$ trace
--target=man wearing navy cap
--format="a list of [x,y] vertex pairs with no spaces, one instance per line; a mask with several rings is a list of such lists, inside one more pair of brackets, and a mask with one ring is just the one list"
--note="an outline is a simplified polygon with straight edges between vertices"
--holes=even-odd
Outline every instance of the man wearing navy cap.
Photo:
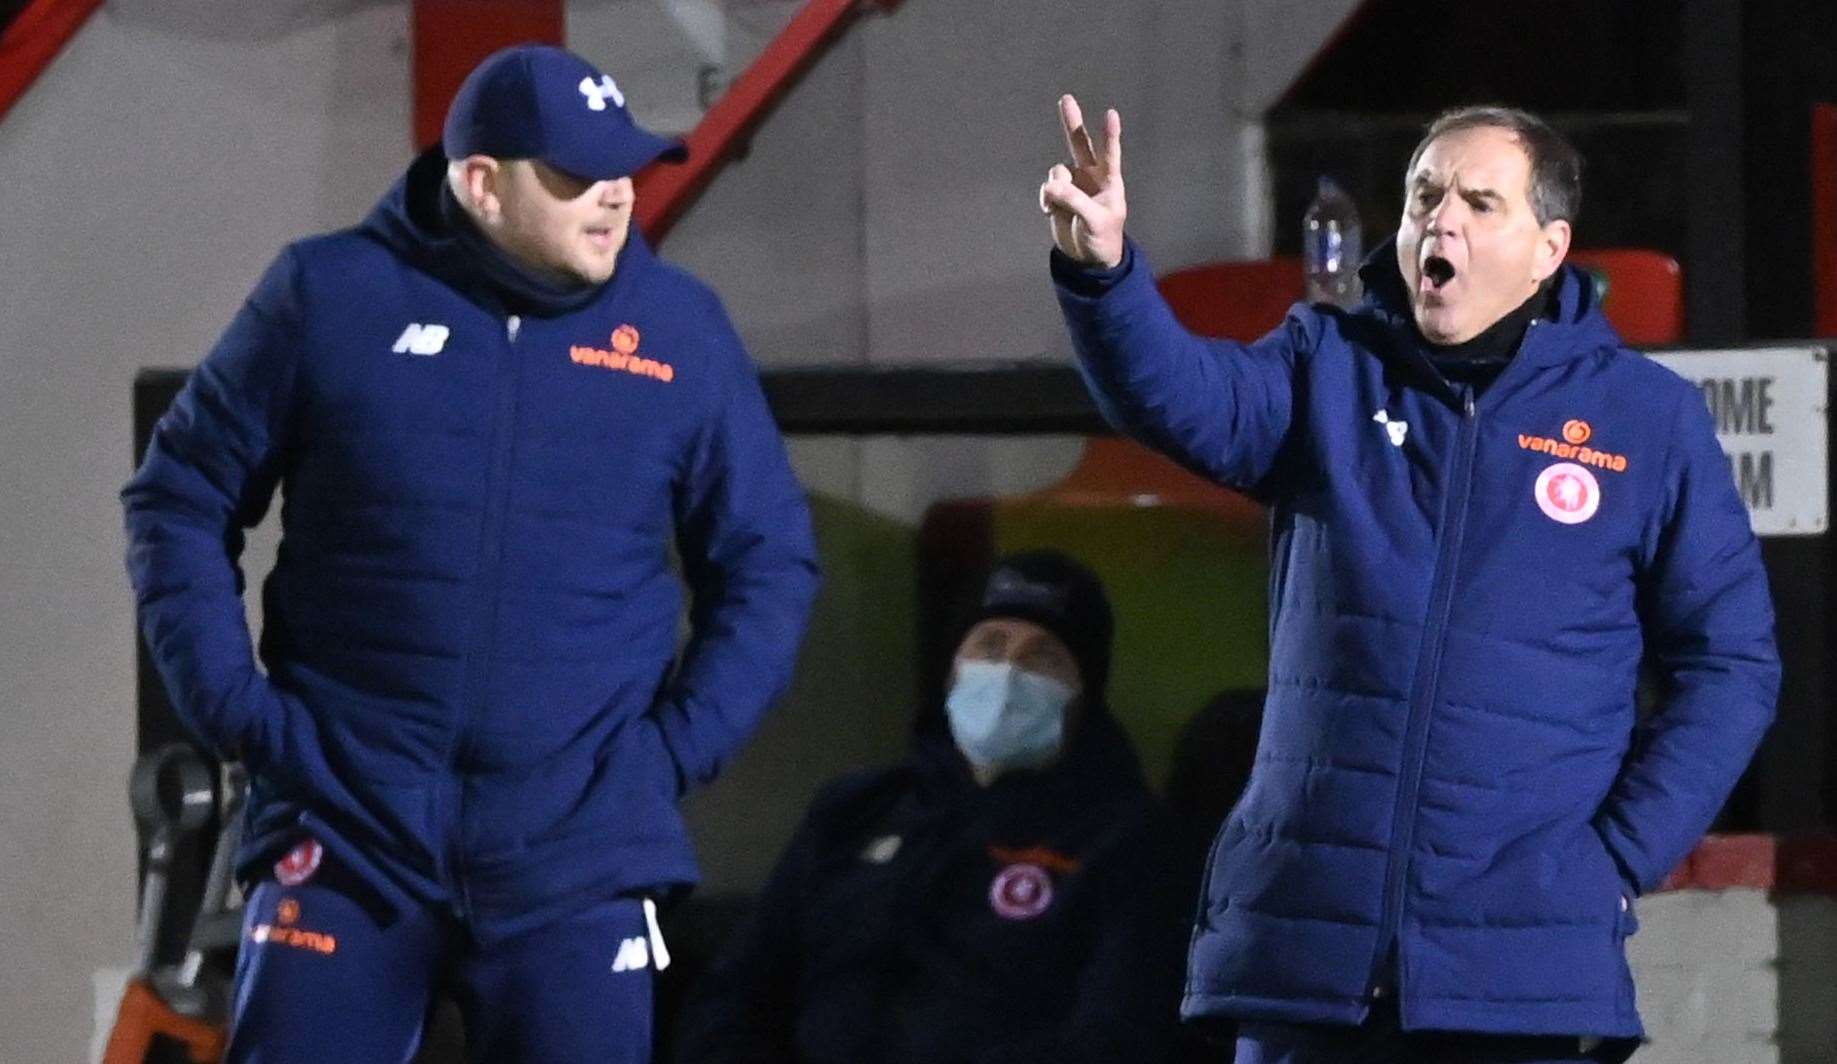
[[[219,755],[245,761],[253,779],[239,869],[249,893],[233,1006],[229,1061],[407,1061],[437,992],[459,1002],[472,1060],[647,1061],[653,972],[669,962],[651,901],[698,878],[676,800],[720,771],[787,683],[817,583],[808,511],[746,354],[712,291],[656,257],[630,225],[635,171],[684,150],[637,127],[614,80],[561,48],[521,46],[492,55],[464,83],[449,113],[443,145],[420,156],[361,227],[296,242],[282,252],[156,430],[144,464],[124,490],[129,559],[144,634],[182,720]],[[267,580],[259,670],[240,601],[242,531],[258,520],[283,486],[282,544]],[[688,640],[678,640],[684,580],[690,591]]]

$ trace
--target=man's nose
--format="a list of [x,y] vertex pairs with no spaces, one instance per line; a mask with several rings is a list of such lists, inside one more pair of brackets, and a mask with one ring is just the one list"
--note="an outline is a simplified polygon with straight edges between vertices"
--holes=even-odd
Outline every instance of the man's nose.
[[601,182],[599,189],[599,202],[604,206],[612,207],[630,203],[633,198],[633,179],[627,176]]
[[1453,232],[1460,221],[1464,219],[1466,211],[1465,203],[1457,196],[1450,194],[1443,196],[1427,219],[1426,228],[1428,232],[1440,234]]

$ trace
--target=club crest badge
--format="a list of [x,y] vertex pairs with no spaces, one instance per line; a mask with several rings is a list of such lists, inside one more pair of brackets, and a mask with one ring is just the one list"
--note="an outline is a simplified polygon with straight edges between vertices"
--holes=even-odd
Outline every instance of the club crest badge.
[[1006,866],[999,871],[991,884],[989,895],[990,906],[997,916],[1010,920],[1027,920],[1041,915],[1051,904],[1053,897],[1052,881],[1048,872],[1038,865],[1030,863],[1014,863]]
[[1547,467],[1537,478],[1534,488],[1534,499],[1544,514],[1552,520],[1568,525],[1586,522],[1595,515],[1600,503],[1601,494],[1598,480],[1589,468],[1575,463],[1561,462]]
[[315,839],[307,837],[275,863],[273,871],[277,882],[286,887],[298,886],[310,879],[320,866],[323,854],[322,845]]

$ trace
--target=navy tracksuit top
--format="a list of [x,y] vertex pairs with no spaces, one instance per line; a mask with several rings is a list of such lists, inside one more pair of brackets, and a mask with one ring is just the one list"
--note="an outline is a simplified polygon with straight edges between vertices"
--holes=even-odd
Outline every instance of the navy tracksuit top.
[[[1678,376],[1626,347],[1603,318],[1587,275],[1567,267],[1556,278],[1559,315],[1532,324],[1516,356],[1483,394],[1448,384],[1433,369],[1415,332],[1390,244],[1365,268],[1367,299],[1353,311],[1297,304],[1280,327],[1253,344],[1199,338],[1177,325],[1137,248],[1116,271],[1086,272],[1054,253],[1059,296],[1090,388],[1114,424],[1207,477],[1268,502],[1272,521],[1270,692],[1252,780],[1215,842],[1189,956],[1186,1013],[1288,1022],[1360,1023],[1375,996],[1396,991],[1405,1028],[1614,1036],[1640,1033],[1623,940],[1633,929],[1632,897],[1659,884],[1707,829],[1774,714],[1779,675],[1770,594],[1754,536],[1700,394]],[[1634,695],[1643,654],[1661,678],[1662,707],[1638,721]]]
[[[744,349],[711,290],[655,257],[634,230],[611,280],[589,300],[546,306],[496,286],[438,205],[445,164],[437,150],[421,156],[360,228],[296,242],[281,253],[157,428],[143,465],[124,490],[130,566],[146,640],[183,720],[216,750],[245,758],[253,779],[243,874],[307,833],[399,905],[447,905],[485,939],[529,929],[599,898],[689,885],[698,874],[676,801],[687,787],[713,778],[787,684],[818,581],[807,507]],[[260,672],[239,598],[241,531],[261,518],[278,483],[283,495],[279,556],[265,586]],[[672,543],[692,594],[687,644],[678,639],[683,606]]]

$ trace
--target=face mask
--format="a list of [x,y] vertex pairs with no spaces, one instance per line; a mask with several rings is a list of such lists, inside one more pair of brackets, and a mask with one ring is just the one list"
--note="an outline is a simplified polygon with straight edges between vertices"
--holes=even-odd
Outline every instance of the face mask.
[[957,680],[946,701],[946,716],[957,746],[973,764],[985,767],[1037,767],[1059,752],[1063,737],[1065,710],[1075,692],[1060,681],[1003,663],[968,661],[958,665]]

